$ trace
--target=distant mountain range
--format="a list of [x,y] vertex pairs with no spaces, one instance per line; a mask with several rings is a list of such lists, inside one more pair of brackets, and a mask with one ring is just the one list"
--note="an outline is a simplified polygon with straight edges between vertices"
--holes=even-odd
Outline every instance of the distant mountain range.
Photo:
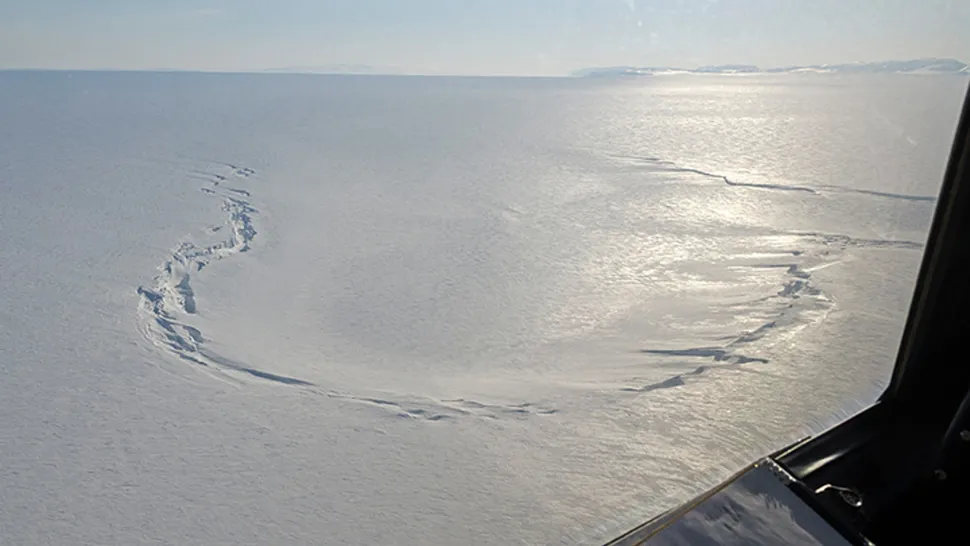
[[578,77],[606,77],[645,76],[675,74],[746,74],[769,73],[888,73],[921,74],[970,74],[970,67],[965,63],[951,58],[925,58],[910,60],[898,60],[875,62],[794,66],[763,69],[753,65],[725,65],[707,66],[691,69],[671,67],[640,67],[628,66],[587,68],[575,71],[571,75]]

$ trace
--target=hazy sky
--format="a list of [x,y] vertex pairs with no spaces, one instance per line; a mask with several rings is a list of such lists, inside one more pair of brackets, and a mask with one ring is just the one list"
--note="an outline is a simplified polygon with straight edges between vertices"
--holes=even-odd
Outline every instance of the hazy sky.
[[696,66],[710,64],[744,63],[765,66],[861,61],[937,56],[970,60],[970,0],[295,0],[262,1],[254,0],[0,0],[0,68],[85,68],[247,70],[344,64],[370,65],[385,71],[420,73],[557,74],[581,67],[609,65]]

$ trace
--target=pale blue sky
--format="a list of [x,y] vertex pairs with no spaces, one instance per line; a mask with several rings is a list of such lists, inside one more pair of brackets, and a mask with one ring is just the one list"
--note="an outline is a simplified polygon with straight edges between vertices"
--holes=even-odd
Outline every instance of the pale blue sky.
[[765,66],[863,61],[938,56],[970,60],[970,2],[963,0],[335,0],[21,0],[0,0],[0,68],[79,68],[245,70],[341,64],[371,65],[386,71],[420,73],[501,74],[559,74],[585,66],[636,65],[692,67],[709,64],[747,63]]

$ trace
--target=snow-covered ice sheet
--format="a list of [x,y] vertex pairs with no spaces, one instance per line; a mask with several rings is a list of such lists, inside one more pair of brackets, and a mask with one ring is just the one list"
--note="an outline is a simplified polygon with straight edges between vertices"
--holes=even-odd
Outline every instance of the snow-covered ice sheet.
[[690,496],[776,446],[861,408],[888,380],[965,82],[958,77],[760,78],[756,81],[664,78],[657,82],[120,73],[7,72],[0,77],[0,382],[0,536],[12,543],[322,543],[491,544],[596,543]]

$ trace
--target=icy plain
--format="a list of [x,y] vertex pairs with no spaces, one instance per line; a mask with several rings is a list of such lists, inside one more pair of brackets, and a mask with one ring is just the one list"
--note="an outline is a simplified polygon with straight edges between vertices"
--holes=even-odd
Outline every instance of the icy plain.
[[876,397],[888,380],[967,79],[961,75],[693,75],[627,80],[62,72],[1,72],[0,97],[0,542],[12,544],[596,544],[711,485],[759,455],[855,412]]

